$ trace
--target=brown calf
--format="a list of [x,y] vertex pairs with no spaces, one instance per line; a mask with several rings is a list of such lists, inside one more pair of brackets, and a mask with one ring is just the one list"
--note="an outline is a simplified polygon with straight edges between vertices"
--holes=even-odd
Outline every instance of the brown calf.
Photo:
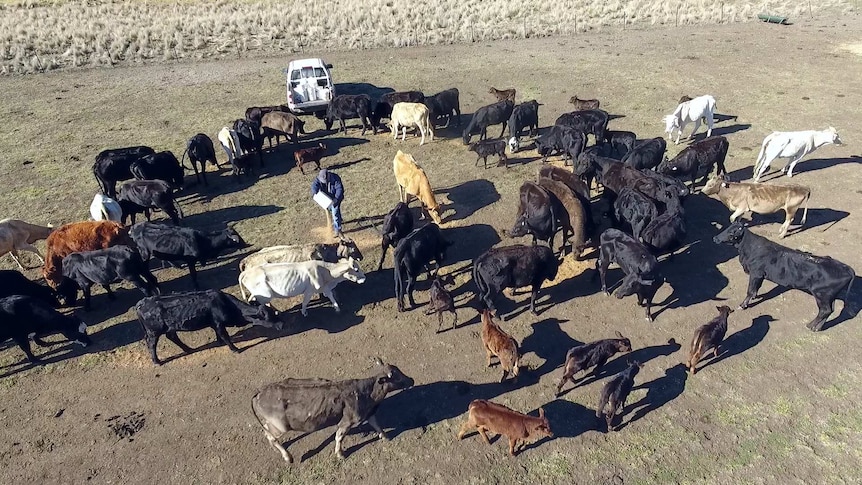
[[502,90],[498,90],[494,87],[490,87],[489,93],[494,95],[498,101],[502,101],[508,99],[514,103],[515,99],[516,91],[514,88]]
[[[443,321],[443,312],[451,312],[453,316],[452,330],[457,326],[458,318],[455,308],[454,301],[450,293],[446,290],[444,281],[439,276],[435,276],[430,291],[430,300],[429,307],[425,312],[426,316],[436,312],[438,319],[438,327],[437,332],[441,332]],[[451,280],[451,276],[447,277]]]
[[728,324],[728,315],[734,311],[727,306],[718,306],[715,308],[719,311],[719,315],[707,323],[697,328],[692,340],[688,359],[686,365],[693,376],[696,372],[696,365],[705,354],[711,349],[714,358],[719,355],[720,345],[726,333]]
[[800,206],[805,205],[801,225],[805,224],[808,208],[807,204],[810,197],[810,188],[801,185],[791,184],[782,185],[776,184],[738,183],[730,182],[724,177],[712,176],[702,190],[705,195],[717,195],[721,202],[733,212],[730,217],[731,223],[746,212],[752,212],[760,214],[769,214],[784,210],[786,215],[785,220],[780,229],[779,236],[784,237]]
[[684,95],[679,99],[678,104],[682,104],[691,100],[694,99],[687,95]]
[[481,336],[487,356],[487,363],[488,367],[492,367],[492,356],[497,356],[503,371],[500,382],[504,381],[510,372],[516,380],[517,379],[519,368],[519,358],[517,341],[501,329],[493,320],[489,309],[484,309],[481,316],[482,324]]
[[468,407],[468,418],[462,425],[456,437],[460,440],[475,427],[486,443],[491,444],[486,432],[487,431],[500,435],[504,435],[508,438],[510,455],[514,456],[518,448],[529,442],[533,442],[544,437],[553,438],[553,433],[545,416],[543,408],[539,408],[539,418],[520,413],[505,406],[484,400],[473,400]]
[[303,164],[308,163],[315,163],[316,169],[320,171],[320,162],[326,151],[327,147],[321,142],[315,147],[311,147],[295,150],[294,155],[295,161],[302,174],[304,175]]
[[599,109],[600,105],[600,101],[596,99],[579,99],[576,94],[570,98],[569,102],[574,106],[574,110],[588,110]]
[[47,248],[43,274],[49,285],[55,288],[62,280],[62,261],[64,257],[72,253],[102,249],[121,244],[133,245],[129,235],[128,229],[119,223],[111,221],[84,221],[64,225],[53,231],[46,240]]

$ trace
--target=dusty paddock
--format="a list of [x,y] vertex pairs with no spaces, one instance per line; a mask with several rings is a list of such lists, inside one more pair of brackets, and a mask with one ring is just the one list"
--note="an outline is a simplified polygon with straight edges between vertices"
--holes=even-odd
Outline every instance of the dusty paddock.
[[[765,284],[769,300],[731,315],[727,357],[688,379],[678,365],[685,356],[669,339],[686,345],[695,327],[714,316],[716,304],[738,305],[748,282],[731,249],[711,244],[715,223],[725,224],[728,212],[714,201],[696,195],[686,202],[691,247],[663,268],[671,284],[658,293],[660,315],[648,325],[632,299],[614,300],[599,294],[591,255],[583,262],[568,261],[560,279],[541,293],[539,317],[522,312],[525,294],[501,308],[518,315],[503,325],[520,341],[528,368],[517,384],[496,385],[498,370],[485,369],[468,275],[459,272],[457,290],[461,328],[435,335],[436,321],[417,311],[397,315],[392,297],[391,259],[362,286],[340,286],[341,316],[326,306],[313,308],[307,320],[290,313],[282,335],[247,328],[234,333],[242,355],[212,345],[213,335],[206,331],[182,337],[201,350],[188,357],[164,340],[159,353],[171,361],[158,369],[151,364],[130,308],[140,296],[132,289],[120,290],[116,303],[96,295],[96,310],[86,315],[95,345],[84,353],[60,344],[46,354],[49,364],[35,369],[22,364],[23,353],[6,343],[0,355],[0,459],[6,483],[856,483],[862,461],[859,430],[862,425],[858,320],[841,314],[838,325],[815,335],[803,326],[814,314],[814,300],[798,291],[780,292]],[[421,49],[381,50],[329,54],[338,81],[431,92],[457,85],[466,115],[489,101],[486,87],[517,87],[520,99],[539,98],[543,125],[551,124],[572,94],[600,98],[609,112],[626,115],[610,125],[649,137],[661,135],[660,119],[682,94],[713,93],[721,113],[739,117],[716,126],[731,142],[728,166],[737,179],[748,178],[761,140],[770,130],[838,127],[846,146],[824,148],[799,165],[797,182],[812,186],[812,209],[806,229],[783,241],[790,246],[833,256],[862,271],[856,209],[860,191],[857,108],[862,98],[860,57],[841,47],[860,44],[861,22],[857,17],[817,18],[786,27],[757,24],[606,33],[577,37]],[[213,135],[248,106],[281,102],[284,95],[281,71],[287,57],[58,73],[0,80],[3,193],[0,214],[54,225],[85,218],[96,185],[89,170],[96,151],[109,147],[143,143],[180,154],[185,140],[199,130]],[[519,183],[534,176],[539,164],[529,149],[510,170],[477,168],[453,131],[441,131],[433,143],[393,142],[386,134],[361,138],[355,128],[345,136],[326,137],[331,149],[325,165],[337,167],[347,183],[346,224],[365,252],[369,272],[379,258],[378,235],[362,221],[382,215],[397,199],[389,165],[396,148],[412,152],[426,169],[447,208],[445,232],[455,243],[446,272],[462,271],[512,223]],[[374,355],[384,358],[417,380],[415,388],[389,398],[380,409],[380,419],[393,441],[380,443],[364,428],[346,437],[347,461],[333,457],[331,430],[301,438],[290,449],[305,462],[290,469],[267,444],[250,411],[249,399],[257,387],[287,376],[341,379],[368,375]],[[289,146],[268,153],[266,171],[258,182],[236,185],[224,172],[206,188],[190,186],[183,199],[189,225],[208,229],[230,221],[256,247],[321,238],[322,215],[307,198],[309,178],[294,170]],[[618,329],[631,338],[636,352],[616,359],[602,372],[603,379],[634,358],[646,364],[629,402],[625,429],[613,435],[596,432],[593,415],[601,382],[586,383],[556,400],[552,394],[566,349],[576,343],[611,336]],[[476,435],[457,443],[454,437],[470,399],[488,398],[531,413],[543,405],[557,436],[509,459],[500,439],[489,448]],[[204,284],[238,294],[235,253],[200,272]],[[190,289],[185,272],[158,271],[166,290]],[[761,218],[755,232],[775,236],[777,218]],[[426,301],[426,283],[419,282],[418,302]]]

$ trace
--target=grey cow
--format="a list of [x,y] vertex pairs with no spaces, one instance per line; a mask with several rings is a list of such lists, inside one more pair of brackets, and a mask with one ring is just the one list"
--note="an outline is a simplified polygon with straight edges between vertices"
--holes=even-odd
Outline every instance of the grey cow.
[[397,367],[382,363],[378,358],[377,363],[380,367],[375,374],[368,378],[337,381],[322,379],[288,379],[265,386],[252,397],[252,408],[256,418],[263,428],[266,438],[288,463],[293,463],[293,457],[282,444],[282,437],[289,431],[311,432],[338,424],[335,436],[335,451],[339,457],[344,458],[341,443],[345,433],[366,421],[377,432],[381,440],[386,438],[374,415],[379,405],[389,392],[412,387],[415,381],[401,372]]

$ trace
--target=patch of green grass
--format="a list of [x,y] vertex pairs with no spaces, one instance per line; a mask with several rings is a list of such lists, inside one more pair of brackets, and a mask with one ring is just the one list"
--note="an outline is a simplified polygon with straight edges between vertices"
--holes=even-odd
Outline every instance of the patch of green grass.
[[570,462],[570,458],[562,453],[558,452],[554,452],[542,458],[535,466],[531,468],[529,475],[531,479],[536,481],[536,483],[545,483],[559,481],[571,478],[571,474],[573,469]]

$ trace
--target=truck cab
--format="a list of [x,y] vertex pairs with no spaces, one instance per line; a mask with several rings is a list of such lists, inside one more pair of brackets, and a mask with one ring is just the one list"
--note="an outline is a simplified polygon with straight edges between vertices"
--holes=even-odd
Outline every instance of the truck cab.
[[321,58],[309,58],[311,59],[292,60],[284,71],[286,78],[287,104],[292,112],[299,115],[313,114],[322,118],[325,114],[330,102],[335,96],[335,89],[330,72],[332,65],[325,63]]

